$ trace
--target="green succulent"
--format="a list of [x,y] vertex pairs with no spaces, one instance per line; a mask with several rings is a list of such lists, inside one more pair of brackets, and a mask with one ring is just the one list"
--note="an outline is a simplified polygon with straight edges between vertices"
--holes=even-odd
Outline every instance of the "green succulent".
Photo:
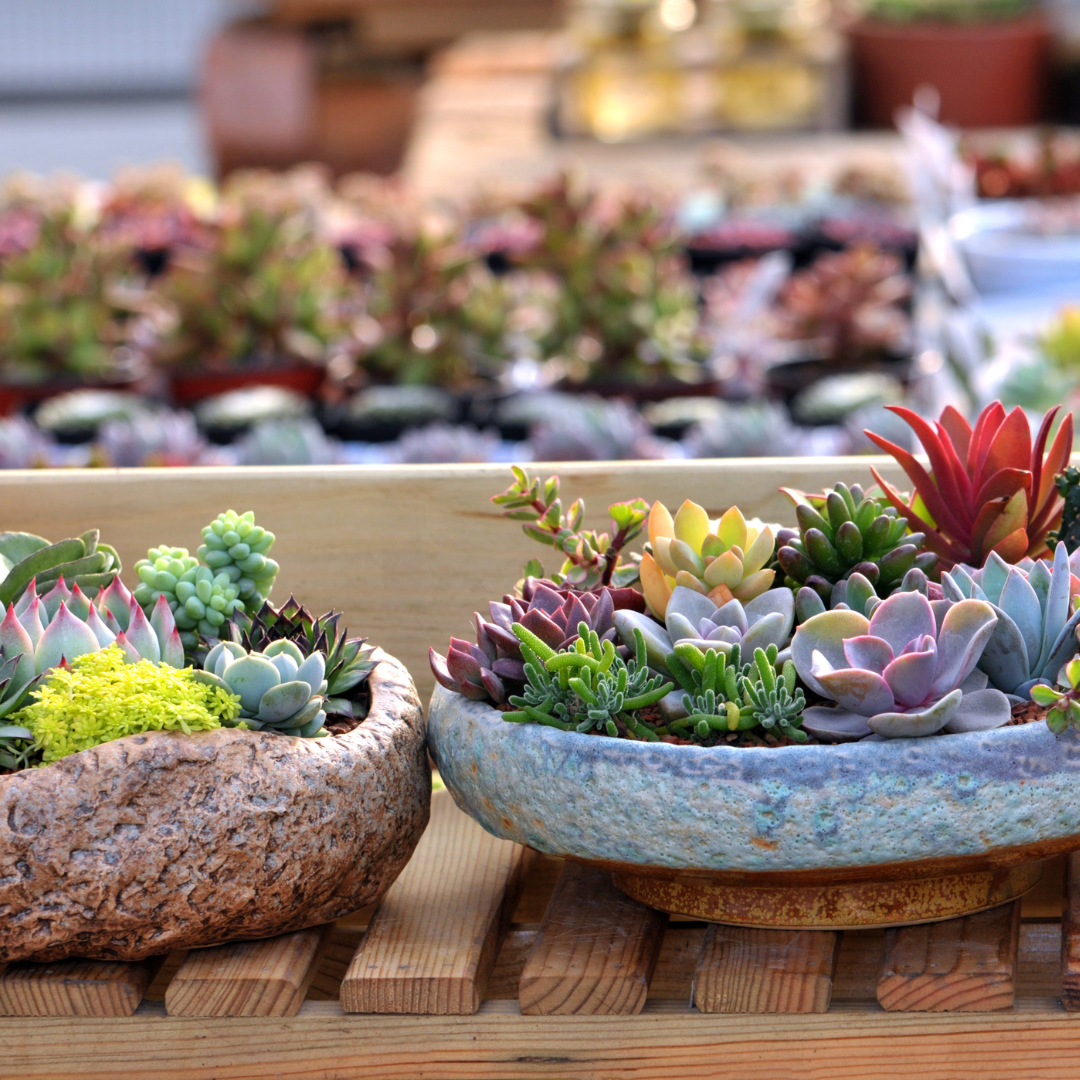
[[62,576],[71,588],[77,584],[88,597],[108,586],[121,570],[119,554],[110,545],[101,543],[99,530],[93,529],[77,537],[54,543],[33,534],[12,532],[0,533],[0,606],[5,607],[18,601],[33,581],[38,595],[51,590]]
[[197,551],[198,559],[217,575],[225,573],[238,589],[238,595],[247,614],[254,614],[262,606],[272,589],[280,565],[267,555],[275,540],[274,534],[255,524],[253,511],[239,515],[228,509],[202,530],[204,542]]
[[1068,466],[1055,479],[1056,488],[1064,501],[1061,524],[1053,540],[1057,542],[1064,542],[1070,554],[1080,548],[1080,470],[1074,466]]
[[777,552],[777,561],[785,576],[785,584],[794,590],[804,585],[814,589],[828,605],[832,601],[834,585],[858,572],[873,585],[877,595],[883,598],[889,595],[913,567],[929,575],[937,565],[937,554],[923,550],[925,534],[907,532],[908,524],[892,506],[868,494],[857,484],[849,488],[841,483],[825,494],[809,496],[793,489],[782,489],[795,505],[800,535],[785,539]]
[[34,741],[33,733],[27,728],[17,725],[0,725],[0,769],[18,771],[29,767],[38,756]]
[[504,713],[503,718],[510,722],[534,722],[583,733],[598,731],[617,738],[620,721],[633,735],[648,741],[658,741],[658,736],[632,714],[636,711],[655,704],[673,688],[673,684],[650,672],[647,665],[645,642],[640,630],[635,630],[635,656],[624,661],[610,640],[603,640],[583,622],[578,627],[579,637],[571,648],[556,652],[518,622],[513,625],[513,631],[520,641],[525,663],[526,685],[522,695],[512,695],[509,700],[518,711]]
[[267,602],[249,619],[233,619],[228,629],[232,640],[250,651],[265,651],[274,641],[291,641],[305,658],[317,651],[325,656],[325,676],[327,684],[327,697],[323,705],[328,724],[362,720],[367,712],[367,678],[380,661],[370,659],[374,649],[364,649],[365,639],[348,637],[347,629],[339,629],[340,613],[332,611],[315,618],[291,596],[279,609]]
[[292,641],[280,640],[271,643],[261,652],[248,651],[233,641],[221,641],[210,650],[203,662],[203,670],[196,673],[199,679],[239,697],[240,709],[237,721],[250,729],[308,738],[329,735],[323,726],[327,716],[323,709],[327,685],[325,678],[326,662],[323,653],[315,652],[305,657]]

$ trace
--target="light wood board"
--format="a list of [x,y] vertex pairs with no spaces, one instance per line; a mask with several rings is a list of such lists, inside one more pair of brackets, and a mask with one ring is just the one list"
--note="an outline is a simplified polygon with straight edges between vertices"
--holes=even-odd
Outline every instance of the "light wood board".
[[298,1012],[316,970],[320,949],[332,928],[330,924],[259,941],[236,942],[212,948],[192,950],[168,987],[165,999],[169,1015],[196,1016],[292,1016]]
[[[537,557],[553,572],[552,552],[523,536],[519,523],[505,521],[488,499],[511,482],[509,468],[501,465],[451,465],[447,466],[340,466],[289,468],[0,471],[5,528],[35,532],[56,541],[97,526],[124,558],[124,580],[133,585],[132,565],[151,546],[163,544],[198,548],[202,528],[223,509],[254,510],[259,522],[278,535],[272,554],[282,567],[272,598],[281,603],[292,593],[318,613],[333,607],[343,611],[349,631],[369,637],[407,665],[425,702],[434,684],[428,665],[428,646],[444,652],[450,635],[472,638],[472,613],[511,589],[527,559]],[[861,458],[585,463],[529,466],[533,473],[561,475],[564,506],[580,495],[586,500],[588,525],[607,528],[606,509],[613,502],[639,496],[677,508],[686,497],[700,503],[714,515],[737,503],[747,515],[794,524],[793,508],[777,490],[781,485],[813,490],[838,481],[872,483],[869,467],[876,460],[890,480],[901,483],[903,475],[890,459]]]
[[430,823],[407,867],[383,899],[341,986],[341,1002],[346,1011],[359,1013],[470,1014],[478,1010],[513,911],[528,852],[518,845],[494,837],[456,808],[449,793],[443,790],[433,795]]
[[694,1004],[704,1013],[825,1013],[829,1007],[840,938],[838,932],[805,930],[773,930],[715,925],[707,931],[694,978]]
[[563,869],[519,981],[519,1001],[523,1015],[630,1015],[642,1011],[668,920],[667,915],[636,902],[615,888],[608,872],[568,862]]
[[1015,972],[1020,926],[1020,900],[1006,905],[963,918],[926,925],[907,927],[886,931],[883,973],[877,989],[877,999],[886,1010],[923,1011],[990,1011],[1013,1008],[1015,989]]
[[23,962],[9,964],[0,974],[0,1016],[45,1017],[128,1017],[137,1009],[164,958],[155,958],[144,961],[128,963],[75,959],[40,964]]

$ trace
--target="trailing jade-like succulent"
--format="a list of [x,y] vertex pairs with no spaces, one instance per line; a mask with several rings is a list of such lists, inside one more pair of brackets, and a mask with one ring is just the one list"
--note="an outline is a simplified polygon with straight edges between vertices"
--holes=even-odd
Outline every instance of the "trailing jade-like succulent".
[[363,649],[367,639],[348,637],[347,629],[339,627],[341,613],[331,611],[317,618],[291,597],[278,609],[267,601],[251,619],[233,621],[228,625],[231,639],[248,651],[265,651],[277,641],[287,641],[294,644],[304,659],[317,652],[325,657],[326,698],[323,704],[327,725],[360,721],[365,717],[367,705],[367,679],[379,662],[370,658],[375,649]]
[[751,655],[755,649],[773,646],[780,651],[780,663],[786,659],[794,625],[795,603],[791,590],[776,589],[765,592],[746,603],[733,599],[719,606],[708,597],[690,588],[676,585],[667,604],[666,624],[662,626],[645,614],[627,610],[616,612],[614,619],[615,627],[625,644],[630,645],[636,632],[643,634],[652,667],[663,670],[668,657],[681,642],[690,642],[702,651],[711,649],[725,654],[740,646],[744,654]]
[[686,500],[673,517],[662,503],[653,503],[648,522],[649,546],[642,558],[640,568],[641,586],[650,610],[659,619],[664,620],[673,589],[679,586],[701,593],[719,606],[733,599],[748,602],[771,588],[776,572],[766,568],[774,553],[774,536],[771,527],[747,522],[737,507],[732,507],[716,522],[711,521],[705,508]]
[[1046,716],[1046,722],[1052,732],[1059,735],[1070,726],[1080,732],[1080,655],[1069,661],[1061,670],[1055,686],[1040,683],[1032,686],[1030,693],[1031,699],[1043,706],[1050,706]]
[[489,602],[490,622],[474,612],[477,644],[453,637],[445,657],[429,648],[429,662],[436,680],[446,688],[475,700],[506,701],[509,693],[525,681],[524,657],[514,626],[521,624],[552,649],[568,649],[578,636],[578,628],[582,623],[604,640],[617,641],[613,620],[616,610],[632,607],[643,609],[641,594],[630,588],[600,588],[593,592],[581,592],[568,586],[557,587],[554,582],[527,578],[522,584],[522,597],[504,596],[503,603]]
[[1080,470],[1074,466],[1068,466],[1055,479],[1055,486],[1063,501],[1062,516],[1060,524],[1053,538],[1056,542],[1063,542],[1070,554],[1080,548]]
[[92,596],[100,589],[107,587],[117,576],[121,568],[120,558],[114,548],[100,542],[100,532],[95,529],[75,538],[70,538],[53,544],[41,537],[26,533],[0,533],[0,607],[5,607],[19,600],[32,582],[40,593],[49,591],[62,576],[70,586],[79,585],[84,594]]
[[959,600],[970,598],[987,601],[992,605],[998,621],[979,661],[979,668],[986,673],[992,685],[1006,693],[1025,698],[1036,683],[1053,686],[1062,667],[1077,651],[1076,631],[1080,624],[1080,608],[1069,614],[1073,592],[1080,592],[1080,583],[1072,576],[1066,544],[1057,543],[1053,563],[1025,559],[1012,567],[993,551],[980,571],[959,564],[942,576],[942,588],[946,599]]
[[694,643],[686,641],[677,644],[666,665],[685,691],[681,701],[686,716],[669,720],[667,727],[670,732],[710,746],[727,733],[759,728],[802,742],[807,740],[800,727],[806,700],[802,689],[796,687],[796,672],[791,660],[784,661],[781,672],[777,675],[778,653],[775,645],[754,649],[752,661],[743,664],[740,646],[734,645],[726,656],[712,648],[703,651]]
[[186,649],[194,650],[199,636],[216,639],[223,635],[226,622],[238,613],[254,614],[264,604],[280,566],[266,555],[275,540],[274,534],[255,524],[252,511],[239,516],[230,509],[203,529],[204,544],[200,546],[195,557],[186,548],[162,546],[150,549],[146,558],[134,564],[141,581],[134,595],[145,610],[149,610],[163,597],[172,612]]
[[835,606],[839,602],[834,596],[836,585],[857,573],[872,584],[877,595],[885,597],[897,588],[906,573],[913,567],[930,574],[937,564],[935,553],[921,551],[925,537],[922,533],[908,533],[908,522],[891,506],[865,493],[858,484],[849,488],[841,483],[825,494],[809,496],[795,489],[782,489],[795,506],[799,529],[797,536],[785,530],[776,560],[785,574],[785,584],[793,590],[803,586],[815,589],[826,603]]
[[198,675],[201,680],[239,697],[240,711],[236,721],[250,729],[308,738],[330,734],[323,727],[326,717],[323,707],[327,686],[325,679],[326,662],[323,653],[315,651],[306,657],[292,641],[280,640],[270,643],[263,652],[250,652],[232,641],[221,641],[210,650]]
[[505,721],[525,723],[532,722],[583,733],[598,731],[615,738],[626,732],[646,741],[658,741],[658,736],[633,715],[636,711],[658,703],[675,685],[650,672],[647,665],[645,644],[640,634],[635,635],[635,652],[631,659],[623,661],[610,640],[603,640],[583,622],[579,627],[577,639],[569,650],[556,651],[519,623],[513,627],[525,657],[526,684],[522,694],[511,696],[510,702],[517,710],[502,714]]
[[[491,501],[502,508],[506,518],[528,522],[522,528],[526,535],[543,544],[553,547],[566,558],[552,580],[557,584],[567,584],[577,589],[588,590],[601,586],[629,587],[638,580],[638,567],[621,561],[622,550],[640,534],[649,511],[649,504],[640,499],[611,505],[609,509],[612,525],[610,532],[599,533],[580,529],[586,506],[579,497],[564,514],[559,493],[560,478],[552,476],[542,483],[538,477],[532,481],[523,469],[513,465],[514,483],[502,493],[492,497]],[[526,576],[543,577],[543,566],[536,560],[531,560],[525,567]]]
[[932,602],[918,592],[896,593],[877,606],[870,620],[853,611],[835,610],[815,616],[799,627],[792,642],[792,656],[799,678],[813,692],[838,704],[836,709],[813,707],[804,712],[804,728],[817,737],[836,739],[859,739],[873,733],[887,738],[928,736],[942,730],[958,732],[996,727],[1007,723],[1011,715],[1008,699],[998,691],[985,688],[985,676],[973,672],[998,620],[989,602],[970,599]]

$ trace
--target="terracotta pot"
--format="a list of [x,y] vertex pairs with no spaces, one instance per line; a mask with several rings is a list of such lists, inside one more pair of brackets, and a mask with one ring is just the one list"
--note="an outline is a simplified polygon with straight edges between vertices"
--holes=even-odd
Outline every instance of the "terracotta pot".
[[204,370],[174,373],[170,377],[170,392],[176,406],[189,406],[216,395],[252,386],[271,386],[287,388],[309,397],[315,396],[325,379],[325,370],[317,365],[299,363],[282,363],[264,366],[222,371]]
[[1080,806],[1070,797],[1080,776],[1080,736],[1073,731],[1056,738],[1043,722],[983,732],[877,742],[773,748],[696,747],[588,736],[537,725],[506,723],[495,709],[436,687],[429,709],[428,736],[432,755],[458,805],[493,833],[543,852],[610,869],[619,888],[650,906],[711,921],[751,926],[831,928],[901,925],[952,918],[1005,903],[1038,883],[1042,860],[1080,847]]
[[857,23],[849,30],[854,74],[854,100],[859,123],[891,128],[897,108],[911,104],[917,87],[934,85],[940,96],[940,120],[964,127],[998,127],[1030,125],[1043,119],[1048,72],[1050,32],[1041,16],[970,24],[897,23],[867,19]]
[[328,922],[377,900],[403,869],[428,822],[431,784],[419,698],[407,669],[386,653],[375,653],[381,661],[370,676],[372,700],[368,718],[349,734],[316,740],[226,729],[188,735],[158,732],[124,737],[42,767],[0,778],[0,963],[29,958],[48,962],[70,956],[131,961],[180,949],[272,936]]

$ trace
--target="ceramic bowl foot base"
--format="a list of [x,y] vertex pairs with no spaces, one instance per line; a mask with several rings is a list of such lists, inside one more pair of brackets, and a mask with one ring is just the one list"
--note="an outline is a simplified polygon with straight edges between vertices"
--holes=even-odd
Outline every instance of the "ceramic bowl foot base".
[[1000,869],[951,874],[936,877],[803,886],[754,886],[719,884],[694,876],[664,878],[615,872],[613,878],[616,887],[645,905],[667,912],[708,921],[748,927],[838,929],[899,926],[956,918],[1005,904],[1033,888],[1041,878],[1043,863],[1033,862]]

